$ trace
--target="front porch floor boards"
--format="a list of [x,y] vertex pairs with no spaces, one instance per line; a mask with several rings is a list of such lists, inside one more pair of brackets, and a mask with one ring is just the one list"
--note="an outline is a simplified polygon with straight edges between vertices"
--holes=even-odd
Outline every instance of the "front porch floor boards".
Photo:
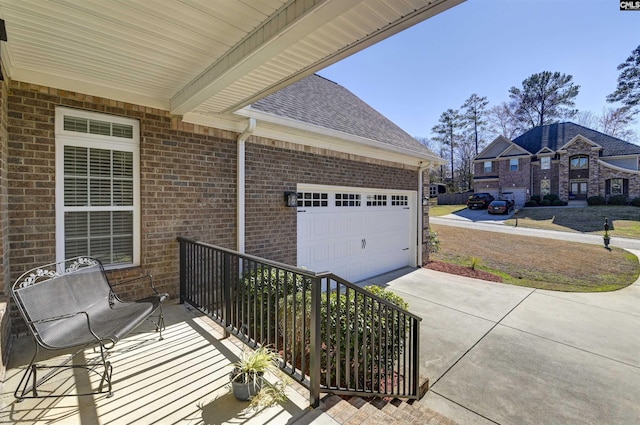
[[[109,359],[113,365],[113,397],[107,398],[106,393],[83,396],[72,395],[98,387],[99,375],[80,369],[68,369],[52,377],[40,390],[41,395],[51,391],[69,396],[53,398],[26,399],[18,403],[13,394],[32,355],[34,348],[31,337],[23,336],[12,341],[11,354],[0,396],[0,423],[25,424],[195,424],[284,424],[293,422],[306,413],[309,405],[308,396],[292,387],[288,390],[289,402],[257,411],[247,410],[248,403],[237,401],[227,388],[230,365],[240,357],[242,344],[234,338],[223,339],[219,327],[195,310],[185,305],[170,304],[164,306],[166,327],[164,340],[160,341],[151,324],[145,324],[115,346],[110,352]],[[39,364],[55,365],[70,357],[67,353],[51,358],[42,358]],[[100,354],[89,349],[75,357],[77,362],[84,362]],[[39,377],[44,376],[47,371],[39,371]]]

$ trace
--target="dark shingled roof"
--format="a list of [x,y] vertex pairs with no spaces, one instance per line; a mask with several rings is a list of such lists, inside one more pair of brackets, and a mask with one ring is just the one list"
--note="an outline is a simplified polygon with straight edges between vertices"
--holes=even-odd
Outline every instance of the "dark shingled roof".
[[640,154],[640,146],[625,141],[579,125],[569,122],[565,122],[536,127],[532,129],[513,140],[513,142],[533,154],[546,147],[555,151],[559,149],[568,142],[578,135],[582,136],[603,147],[602,156],[635,155]]
[[252,109],[275,115],[369,139],[395,147],[405,149],[423,154],[434,155],[432,151],[422,145],[414,138],[367,104],[348,90],[336,83],[314,74],[288,86],[252,104]]

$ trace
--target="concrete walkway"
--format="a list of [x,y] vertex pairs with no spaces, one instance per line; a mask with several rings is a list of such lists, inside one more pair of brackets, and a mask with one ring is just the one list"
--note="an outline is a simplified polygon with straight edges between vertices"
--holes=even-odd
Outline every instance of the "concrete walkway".
[[640,282],[618,291],[606,293],[565,293],[512,286],[457,276],[426,269],[406,269],[365,282],[387,286],[410,303],[410,310],[423,318],[421,329],[421,374],[430,377],[431,389],[421,403],[461,424],[640,424]]

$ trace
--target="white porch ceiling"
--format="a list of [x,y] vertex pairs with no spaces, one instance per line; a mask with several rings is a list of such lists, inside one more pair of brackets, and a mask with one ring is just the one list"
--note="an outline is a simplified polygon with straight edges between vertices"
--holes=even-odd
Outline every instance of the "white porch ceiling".
[[1,42],[2,60],[6,78],[164,109],[180,115],[190,112],[211,115],[234,111],[295,81],[464,1],[459,0],[0,0],[0,18],[5,20],[8,42]]

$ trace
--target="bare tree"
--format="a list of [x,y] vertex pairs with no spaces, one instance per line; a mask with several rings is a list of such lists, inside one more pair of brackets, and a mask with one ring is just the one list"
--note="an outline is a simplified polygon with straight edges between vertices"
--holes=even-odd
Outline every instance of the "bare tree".
[[488,119],[489,129],[497,136],[501,135],[510,140],[511,140],[522,131],[520,124],[517,119],[513,109],[507,102],[503,102],[498,105],[491,107],[488,112]]
[[585,127],[590,128],[620,139],[633,142],[637,142],[638,135],[631,127],[635,122],[635,114],[628,107],[614,108],[608,108],[604,107],[601,114],[595,114],[590,111],[581,111],[576,116],[575,122]]
[[591,129],[596,129],[598,125],[599,118],[593,112],[589,111],[579,111],[574,118],[575,123]]
[[619,108],[604,108],[602,113],[598,118],[598,130],[604,133],[617,138],[625,140],[632,140],[636,139],[637,135],[630,126],[635,123],[634,114],[630,108],[626,107]]

